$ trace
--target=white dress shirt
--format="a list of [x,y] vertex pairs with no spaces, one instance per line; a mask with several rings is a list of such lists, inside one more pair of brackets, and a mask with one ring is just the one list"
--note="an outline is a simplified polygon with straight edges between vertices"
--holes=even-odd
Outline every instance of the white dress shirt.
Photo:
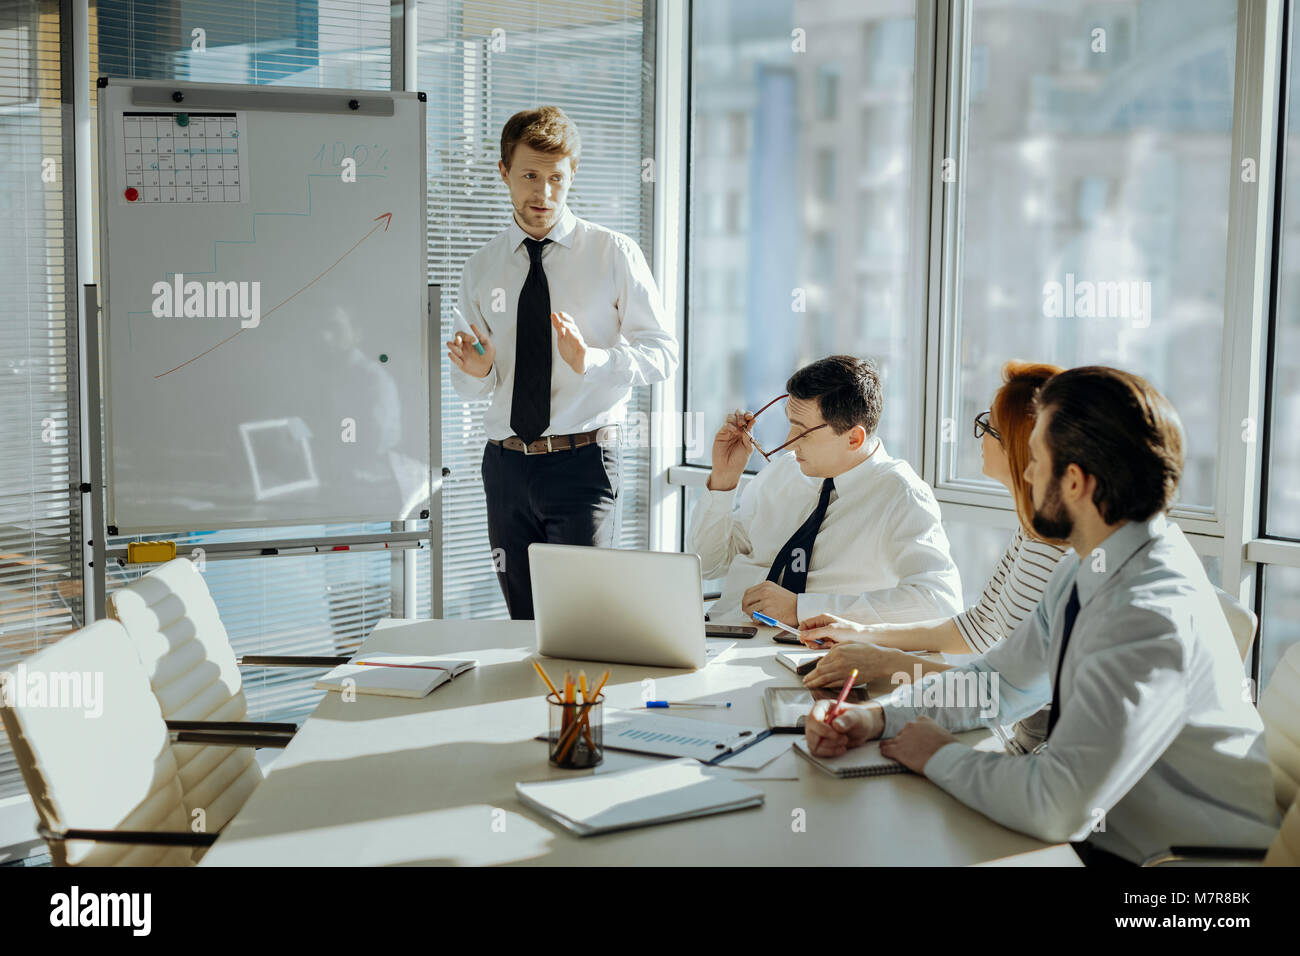
[[[810,556],[805,592],[796,599],[800,620],[821,613],[844,614],[862,622],[907,622],[951,616],[961,610],[961,584],[933,493],[904,460],[891,458],[881,443],[871,457],[834,479],[834,488]],[[736,491],[706,491],[694,510],[686,548],[700,555],[704,579],[726,576],[722,596],[709,610],[710,621],[754,623],[740,609],[745,590],[764,581],[780,550],[816,507],[823,479],[804,476],[793,452],[786,452],[767,464],[745,488],[734,510]]]
[[[926,677],[917,688],[903,687],[882,700],[888,738],[917,716],[928,716],[955,731],[1019,718],[1050,702],[1069,593],[1077,583],[1079,609],[1061,671],[1059,719],[1043,752],[1025,757],[978,751],[959,743],[945,745],[926,762],[925,775],[962,802],[1006,826],[1051,842],[1083,840],[1135,863],[1174,845],[1267,847],[1280,827],[1260,717],[1246,694],[1242,662],[1209,580],[1182,531],[1160,514],[1148,522],[1128,522],[1082,562],[1072,553],[1060,561],[1035,612],[985,655],[959,668]],[[998,715],[981,718],[979,706],[916,706],[930,681],[957,680],[973,671],[983,681],[996,672]]]
[[[677,343],[668,326],[655,281],[638,246],[628,237],[575,216],[567,207],[546,237],[552,241],[541,250],[552,312],[565,312],[574,319],[588,347],[586,374],[578,375],[560,356],[553,331],[550,422],[543,436],[580,433],[623,421],[631,387],[667,380],[678,365]],[[516,328],[519,298],[531,262],[523,242],[528,236],[512,217],[509,227],[474,253],[464,264],[459,292],[461,320],[456,321],[453,331],[469,331],[468,322],[485,331],[496,347],[495,365],[484,378],[473,378],[452,365],[450,374],[454,388],[465,400],[492,399],[483,419],[487,438],[501,440],[514,434],[510,424],[515,364]]]

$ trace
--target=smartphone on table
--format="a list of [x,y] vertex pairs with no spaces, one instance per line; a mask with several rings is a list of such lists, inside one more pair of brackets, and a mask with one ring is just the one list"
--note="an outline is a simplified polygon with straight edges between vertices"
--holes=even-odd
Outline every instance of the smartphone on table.
[[730,638],[749,639],[755,637],[758,631],[757,627],[738,625],[725,625],[706,622],[706,637],[717,638]]

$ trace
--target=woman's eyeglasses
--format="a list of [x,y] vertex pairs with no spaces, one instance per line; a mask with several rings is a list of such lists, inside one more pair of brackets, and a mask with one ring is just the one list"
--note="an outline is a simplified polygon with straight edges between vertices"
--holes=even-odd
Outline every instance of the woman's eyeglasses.
[[985,410],[975,417],[974,424],[974,438],[981,439],[986,432],[994,437],[995,440],[1001,442],[1002,438],[1000,434],[990,423],[991,410]]
[[[747,433],[755,449],[768,461],[777,453],[798,441],[814,431],[826,427],[830,423],[824,423],[808,429],[774,449],[768,452],[761,446],[752,433],[753,424],[751,422],[751,431]],[[789,397],[788,394],[782,394],[761,407],[752,417],[756,420],[765,411],[773,405]]]

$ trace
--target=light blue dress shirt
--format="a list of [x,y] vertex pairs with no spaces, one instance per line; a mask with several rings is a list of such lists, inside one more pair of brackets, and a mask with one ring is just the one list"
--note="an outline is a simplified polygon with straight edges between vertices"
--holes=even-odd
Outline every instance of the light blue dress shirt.
[[[1183,532],[1160,514],[1149,521],[1125,523],[1082,560],[1070,553],[1058,563],[1036,611],[985,656],[884,697],[885,737],[895,736],[908,721],[927,715],[954,732],[1025,717],[1050,701],[1070,589],[1077,583],[1080,608],[1062,666],[1059,719],[1044,751],[1027,757],[984,752],[956,743],[945,745],[926,763],[925,775],[959,800],[1004,825],[1050,842],[1084,840],[1135,863],[1174,845],[1266,847],[1280,826],[1259,715],[1251,701],[1244,668],[1213,589]],[[954,694],[965,681],[995,682],[997,715],[989,715],[972,693]],[[945,680],[955,706],[927,706],[926,685]]]

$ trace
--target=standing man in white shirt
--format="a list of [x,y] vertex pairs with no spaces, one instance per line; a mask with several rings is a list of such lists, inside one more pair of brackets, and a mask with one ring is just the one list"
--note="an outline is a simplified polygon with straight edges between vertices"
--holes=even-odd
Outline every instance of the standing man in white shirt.
[[[1106,367],[1081,367],[1057,374],[1040,390],[1025,476],[1032,488],[1033,529],[1043,537],[1068,540],[1075,553],[1060,560],[1035,611],[988,654],[863,706],[846,705],[828,725],[826,707],[818,703],[806,723],[807,744],[817,755],[834,756],[879,736],[881,751],[1001,824],[1050,842],[1071,841],[1087,865],[1136,864],[1175,845],[1266,847],[1280,827],[1260,717],[1244,689],[1244,669],[1212,586],[1186,537],[1165,517],[1183,468],[1181,425],[1171,405],[1139,376]],[[1050,701],[1045,751],[1026,756],[977,751],[956,741],[951,732],[1021,718]],[[972,680],[992,690],[992,715],[984,691],[967,693]]]
[[735,503],[736,489],[755,444],[751,432],[757,414],[781,414],[780,402],[754,413],[733,412],[716,435],[706,493],[694,512],[686,548],[701,555],[704,578],[726,577],[721,597],[709,610],[710,621],[750,624],[756,611],[795,627],[800,620],[824,613],[847,614],[859,621],[907,622],[957,614],[961,609],[961,587],[934,495],[907,463],[889,456],[876,432],[883,406],[880,378],[871,362],[837,354],[797,370],[786,383],[784,412],[790,426],[785,445],[758,451],[770,460]]
[[484,421],[488,440],[482,464],[491,548],[512,619],[532,619],[533,611],[527,548],[534,541],[612,547],[619,485],[618,431],[632,387],[664,381],[675,372],[679,355],[651,272],[638,246],[626,236],[574,216],[565,203],[581,157],[578,128],[559,108],[548,106],[515,114],[503,127],[498,168],[514,209],[511,225],[472,255],[463,268],[459,294],[462,323],[447,346],[454,388],[466,400],[491,399]]

